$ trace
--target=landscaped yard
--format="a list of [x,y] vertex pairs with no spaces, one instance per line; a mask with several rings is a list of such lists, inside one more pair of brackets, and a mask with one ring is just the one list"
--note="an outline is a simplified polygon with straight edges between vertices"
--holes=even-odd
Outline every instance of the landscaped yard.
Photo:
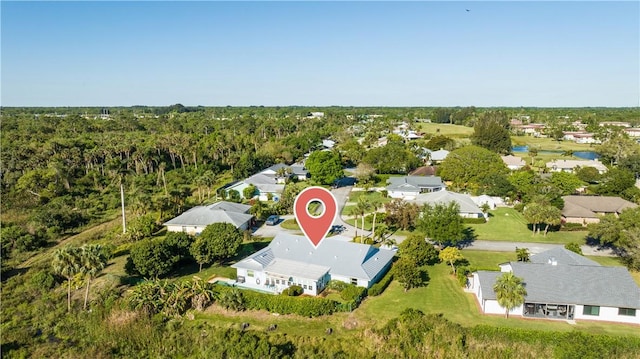
[[501,207],[489,212],[492,215],[487,223],[479,224],[471,224],[468,226],[474,230],[478,240],[503,241],[526,242],[549,243],[555,243],[564,244],[574,242],[584,244],[587,231],[578,231],[568,232],[564,231],[550,232],[545,236],[541,233],[534,236],[532,231],[528,229],[528,224],[521,213],[512,208]]
[[[360,321],[367,323],[366,325],[379,327],[391,318],[396,317],[406,308],[415,308],[427,313],[441,313],[448,319],[466,326],[473,326],[481,324],[503,327],[512,327],[525,329],[570,331],[575,329],[593,333],[603,333],[621,335],[631,335],[640,336],[636,326],[619,324],[584,322],[580,321],[574,325],[561,321],[524,319],[513,317],[507,319],[502,316],[488,315],[481,314],[474,295],[470,293],[465,293],[456,280],[450,273],[450,267],[446,264],[441,263],[427,268],[430,278],[429,284],[425,287],[412,289],[406,293],[395,280],[381,296],[367,298],[355,312],[355,316]],[[463,254],[469,261],[472,266],[483,267],[497,266],[498,263],[515,259],[515,253],[468,251],[464,250]]]
[[594,151],[594,145],[584,144],[579,144],[572,141],[559,141],[549,138],[541,138],[530,136],[511,136],[513,146],[529,145],[529,148],[535,147],[539,150],[560,151]]
[[467,138],[472,135],[474,131],[472,127],[468,127],[459,125],[446,124],[436,123],[421,123],[418,125],[422,131],[431,135],[442,135],[453,138]]

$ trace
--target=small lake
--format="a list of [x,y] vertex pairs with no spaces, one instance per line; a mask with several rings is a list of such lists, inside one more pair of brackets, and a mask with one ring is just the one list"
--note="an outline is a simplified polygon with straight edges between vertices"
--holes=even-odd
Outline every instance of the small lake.
[[[592,151],[573,151],[573,156],[581,159],[590,160],[594,160],[600,157],[596,152]],[[528,152],[528,148],[527,144],[522,146],[512,146],[512,152],[519,153]],[[559,150],[539,150],[538,153],[555,154],[562,154],[566,151]]]

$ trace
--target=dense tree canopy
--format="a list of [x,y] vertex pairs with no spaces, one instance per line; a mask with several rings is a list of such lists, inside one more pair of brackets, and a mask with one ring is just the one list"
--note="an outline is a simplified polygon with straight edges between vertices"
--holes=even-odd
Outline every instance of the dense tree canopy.
[[489,150],[476,146],[467,146],[452,151],[442,163],[438,170],[438,174],[445,180],[453,182],[454,187],[470,189],[473,190],[478,188],[485,182],[487,177],[498,174],[507,174],[509,170],[498,154]]
[[374,148],[368,151],[363,160],[363,161],[376,169],[378,173],[389,174],[405,174],[420,166],[421,162],[414,153],[410,151],[404,143],[400,141],[390,140],[385,146]]
[[217,261],[221,261],[237,255],[240,245],[243,240],[243,235],[233,224],[227,223],[214,223],[207,226],[196,239],[191,247],[191,254],[195,260],[199,263],[201,269],[203,264],[208,264]]
[[509,121],[507,116],[504,112],[498,111],[491,111],[483,114],[476,122],[474,126],[474,132],[471,137],[471,141],[474,145],[482,147],[494,152],[502,154],[506,154],[511,153],[511,146],[512,148],[509,126]]
[[317,183],[326,185],[333,184],[337,179],[342,178],[344,174],[339,153],[326,151],[318,151],[311,153],[306,162],[306,167],[309,171],[312,180]]
[[413,233],[406,238],[399,246],[399,252],[402,257],[408,257],[419,266],[438,263],[438,251],[432,244],[427,242],[424,235],[417,233]]
[[455,201],[448,204],[438,203],[434,205],[426,204],[421,208],[421,214],[418,219],[416,227],[420,230],[425,233],[428,238],[432,241],[439,244],[446,244],[455,245],[464,239],[464,225],[461,217],[459,213],[459,206]]

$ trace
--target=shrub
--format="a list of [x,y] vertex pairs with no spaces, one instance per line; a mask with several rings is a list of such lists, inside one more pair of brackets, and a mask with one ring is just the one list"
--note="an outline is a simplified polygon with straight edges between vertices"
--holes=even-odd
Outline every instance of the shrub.
[[463,218],[463,223],[468,224],[481,224],[486,223],[486,219],[483,217],[481,218]]
[[283,290],[281,294],[287,296],[298,296],[304,293],[303,288],[297,285],[293,285]]
[[348,284],[340,294],[342,299],[346,301],[353,301],[359,303],[367,294],[367,289],[363,287],[360,287],[352,284]]
[[462,287],[466,287],[468,279],[468,275],[471,273],[471,269],[468,267],[459,267],[458,269],[457,267],[457,272],[456,276],[459,283]]
[[560,229],[560,231],[586,231],[588,230],[587,227],[586,227],[579,223],[564,223]]
[[515,204],[513,207],[515,210],[521,213],[523,212],[525,205],[524,203],[517,203],[519,204]]
[[373,296],[377,296],[383,293],[384,291],[392,281],[393,279],[393,275],[392,270],[389,270],[386,274],[380,281],[373,285],[368,289],[368,295]]
[[330,280],[327,285],[327,288],[333,290],[340,292],[346,288],[349,284],[342,281],[334,280]]
[[36,288],[43,290],[47,290],[53,288],[55,284],[55,279],[51,273],[45,270],[40,270],[32,275],[29,279],[29,285]]

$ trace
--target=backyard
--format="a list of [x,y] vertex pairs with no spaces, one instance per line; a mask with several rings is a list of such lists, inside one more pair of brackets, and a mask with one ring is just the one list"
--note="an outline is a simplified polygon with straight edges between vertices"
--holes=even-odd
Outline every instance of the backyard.
[[550,232],[545,236],[541,234],[532,235],[533,232],[529,229],[527,222],[521,213],[512,208],[500,207],[489,212],[490,217],[487,223],[479,224],[470,224],[469,227],[473,229],[478,240],[501,241],[548,243],[564,244],[574,242],[584,244],[587,231],[566,231]]

